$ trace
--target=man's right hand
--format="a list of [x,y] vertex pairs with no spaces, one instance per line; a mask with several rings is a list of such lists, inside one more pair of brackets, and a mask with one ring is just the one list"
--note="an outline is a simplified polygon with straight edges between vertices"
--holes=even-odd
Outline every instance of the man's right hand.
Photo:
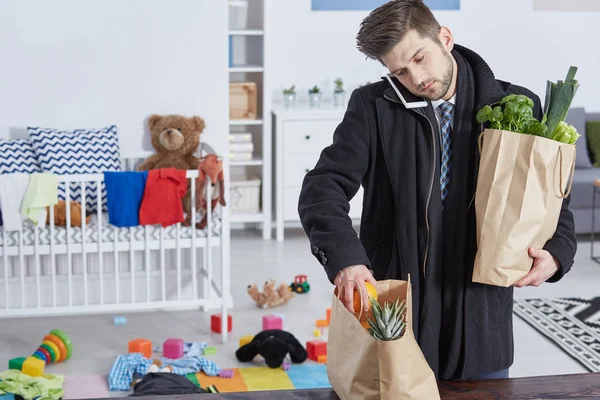
[[[368,295],[365,285],[365,281],[370,283],[376,287],[376,281],[371,272],[365,265],[355,265],[353,266],[347,267],[338,272],[334,280],[338,293],[341,293],[340,299],[344,305],[351,313],[355,313],[354,306],[354,295],[355,287],[358,291],[357,283],[361,285],[361,289],[363,300],[363,309],[365,313],[369,310]],[[356,282],[347,282],[349,281],[356,281]],[[356,310],[357,313],[360,310]]]

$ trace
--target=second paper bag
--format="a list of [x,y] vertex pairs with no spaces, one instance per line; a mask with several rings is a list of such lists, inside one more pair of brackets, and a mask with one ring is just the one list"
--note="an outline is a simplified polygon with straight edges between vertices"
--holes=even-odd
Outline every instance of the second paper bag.
[[556,230],[563,201],[569,194],[575,162],[575,146],[536,136],[498,130],[486,129],[482,135],[481,159],[478,174],[475,202],[477,233],[477,251],[472,280],[475,282],[505,287],[511,286],[526,275],[531,269],[533,260],[528,253],[528,247],[541,248],[552,237]]
[[[435,400],[440,398],[436,379],[431,369],[426,361],[414,336],[412,326],[412,298],[410,282],[398,280],[377,281],[378,302],[382,305],[387,301],[406,300],[406,329],[404,335],[397,340],[385,341],[375,339],[361,324],[358,318],[346,309],[338,297],[334,294],[328,337],[327,373],[331,386],[342,400]],[[353,285],[343,285],[342,292],[344,287],[353,288]]]

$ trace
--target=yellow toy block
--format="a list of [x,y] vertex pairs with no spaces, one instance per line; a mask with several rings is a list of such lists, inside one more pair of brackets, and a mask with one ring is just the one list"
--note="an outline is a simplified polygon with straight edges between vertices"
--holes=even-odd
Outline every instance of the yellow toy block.
[[30,356],[25,359],[23,363],[22,368],[23,373],[33,377],[39,377],[44,375],[44,370],[45,362],[35,357]]
[[319,329],[315,329],[313,333],[314,336],[316,337],[320,337],[321,335],[321,331]]
[[316,326],[319,328],[328,327],[329,325],[328,321],[326,320],[316,320]]
[[319,355],[317,361],[320,364],[326,364],[327,362],[327,355]]
[[239,342],[239,346],[241,347],[251,342],[254,337],[253,335],[248,335],[241,338],[240,338]]

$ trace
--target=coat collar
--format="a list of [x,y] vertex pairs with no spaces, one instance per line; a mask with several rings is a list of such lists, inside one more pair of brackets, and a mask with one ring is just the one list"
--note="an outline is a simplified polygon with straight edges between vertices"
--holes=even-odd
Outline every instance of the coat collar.
[[[475,100],[476,108],[479,109],[485,105],[488,105],[496,102],[503,98],[507,93],[501,88],[496,79],[492,70],[482,57],[473,51],[456,43],[452,52],[460,54],[469,64],[473,71],[475,82]],[[403,104],[391,86],[387,87],[383,93],[384,98]],[[393,78],[395,84],[400,85],[399,81],[395,78]],[[387,80],[386,76],[381,78]]]

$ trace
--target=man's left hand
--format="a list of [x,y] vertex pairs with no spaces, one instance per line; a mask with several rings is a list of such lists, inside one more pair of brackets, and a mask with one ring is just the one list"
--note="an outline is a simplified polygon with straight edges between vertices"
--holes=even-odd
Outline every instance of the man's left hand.
[[559,265],[558,261],[548,251],[541,249],[537,249],[530,247],[528,251],[529,252],[529,256],[533,258],[533,264],[529,273],[519,281],[514,284],[514,286],[519,288],[529,286],[537,287],[549,279],[558,271]]

